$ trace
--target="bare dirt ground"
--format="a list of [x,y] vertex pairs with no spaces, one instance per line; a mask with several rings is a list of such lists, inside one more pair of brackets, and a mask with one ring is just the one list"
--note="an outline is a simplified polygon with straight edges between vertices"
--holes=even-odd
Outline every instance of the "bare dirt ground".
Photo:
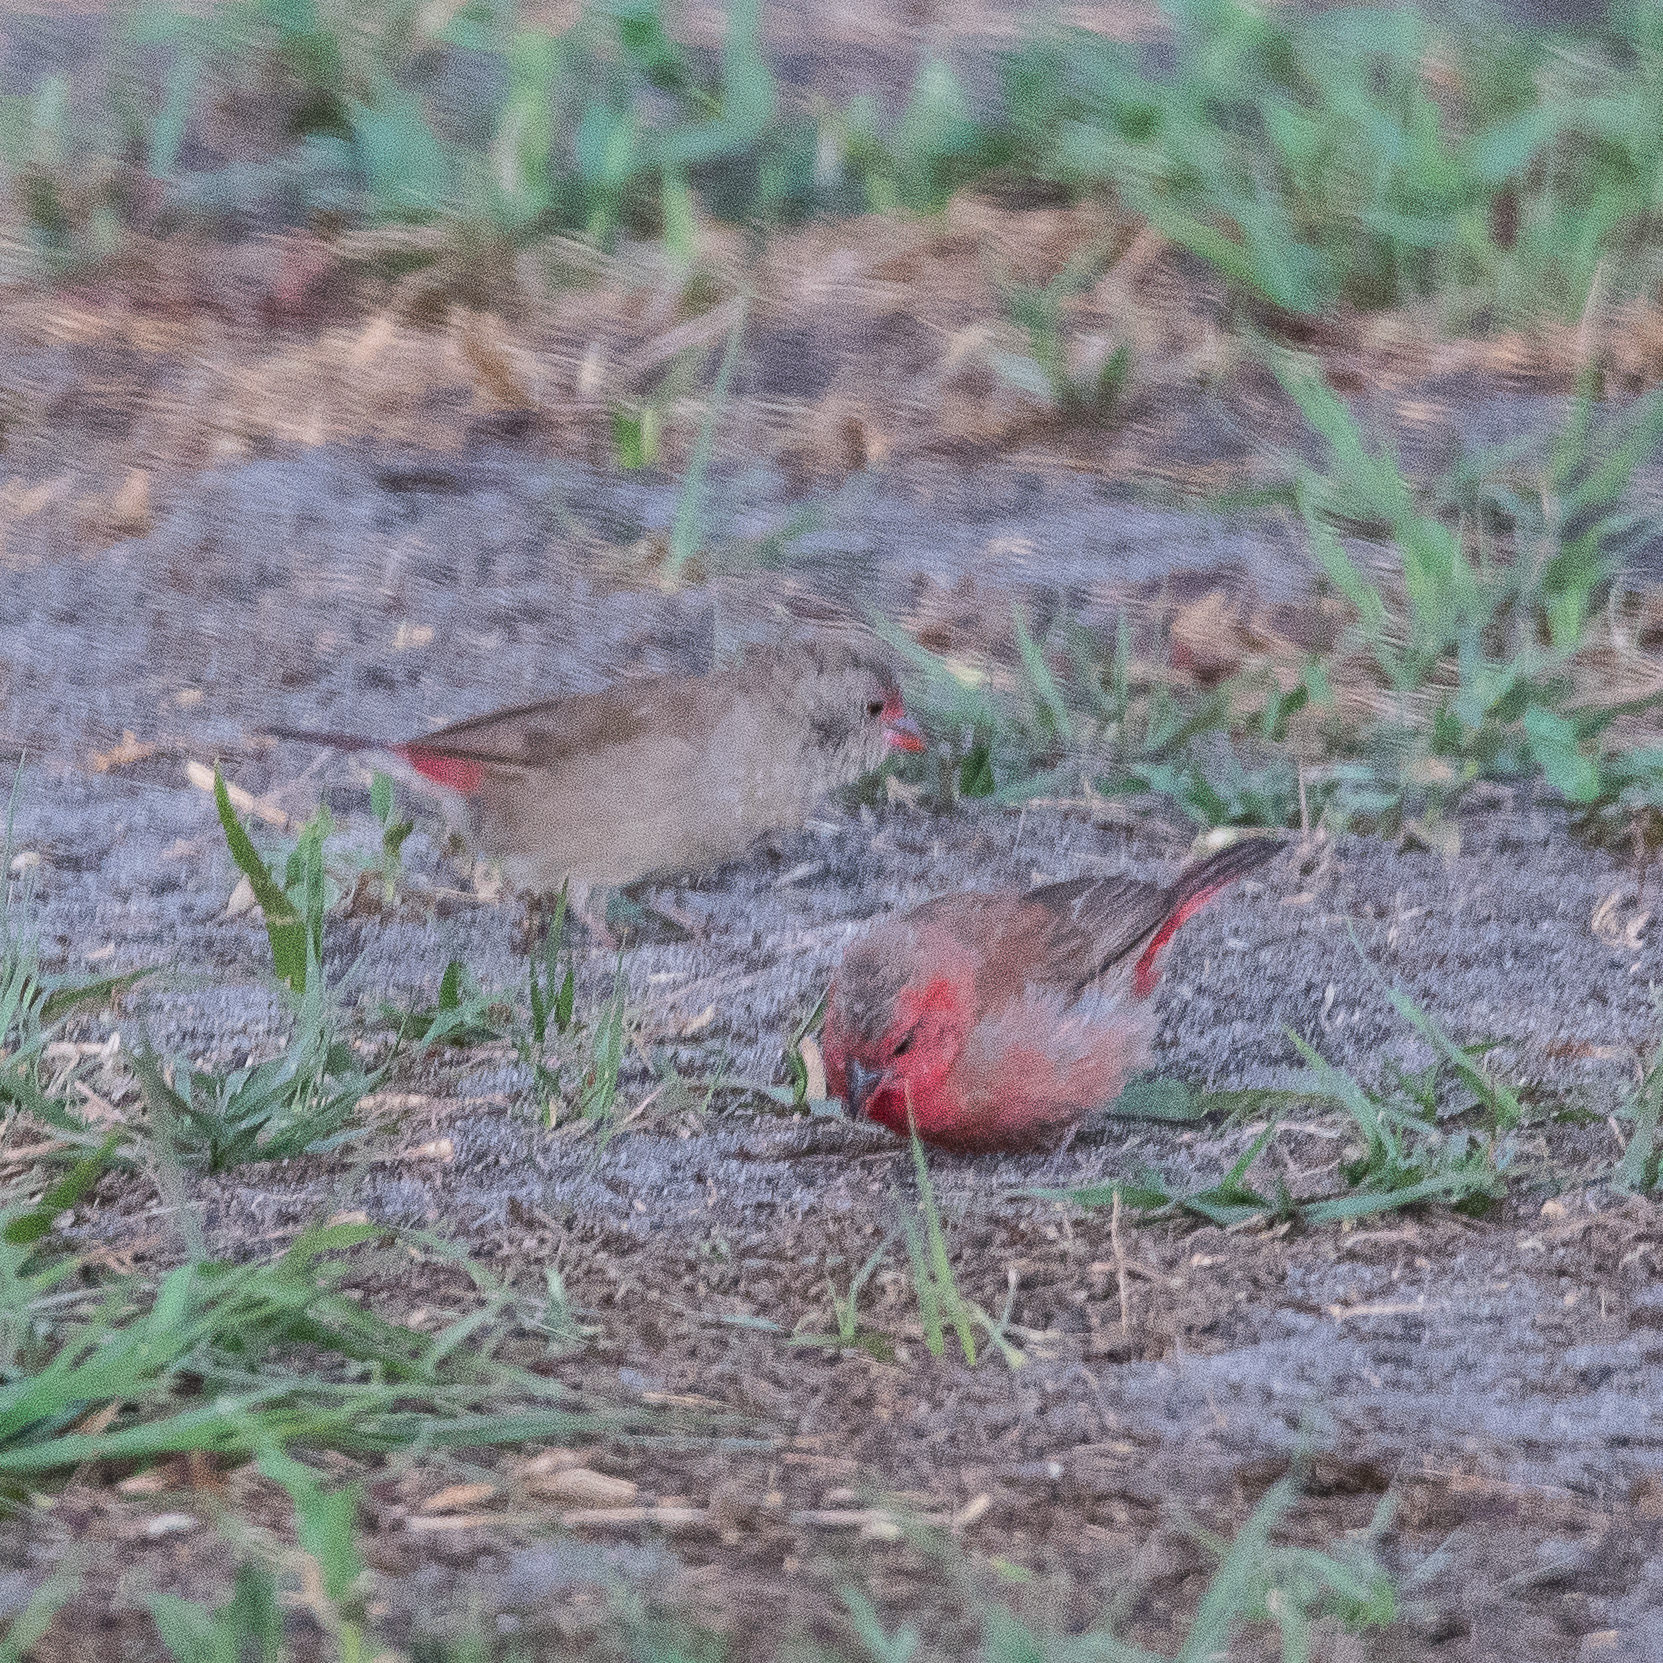
[[[835,1637],[838,1578],[858,1571],[896,1612],[969,1637],[977,1610],[965,1584],[999,1559],[1036,1576],[1009,1596],[1066,1630],[1131,1578],[1130,1635],[1170,1643],[1211,1566],[1188,1523],[1229,1530],[1302,1451],[1315,1460],[1295,1534],[1315,1541],[1364,1526],[1387,1492],[1398,1502],[1382,1551],[1405,1580],[1408,1614],[1371,1655],[1514,1659],[1651,1655],[1663,1457],[1657,1420],[1656,1209],[1593,1181],[1618,1152],[1608,1123],[1652,1037],[1658,959],[1637,874],[1576,843],[1554,813],[1499,800],[1466,816],[1457,860],[1352,839],[1301,848],[1185,930],[1163,996],[1159,1072],[1211,1091],[1286,1088],[1298,1072],[1289,1027],[1366,1080],[1430,1059],[1397,1020],[1351,939],[1460,1038],[1499,1040],[1491,1059],[1545,1114],[1517,1146],[1516,1199],[1479,1221],[1429,1209],[1336,1232],[1122,1224],[1129,1296],[1124,1327],[1110,1223],[1022,1193],[1156,1168],[1177,1188],[1218,1177],[1264,1125],[1252,1106],[1192,1128],[1104,1120],[1053,1159],[938,1161],[935,1176],[966,1292],[997,1309],[1011,1280],[1023,1369],[927,1358],[898,1241],[867,1293],[885,1355],[787,1344],[831,1324],[826,1277],[842,1285],[895,1223],[911,1163],[883,1133],[684,1089],[660,1094],[608,1142],[541,1129],[508,1048],[476,1047],[373,1101],[375,1137],[348,1156],[242,1169],[194,1188],[212,1248],[272,1252],[307,1224],[343,1213],[440,1232],[531,1291],[554,1263],[602,1333],[558,1372],[610,1398],[706,1402],[740,1413],[757,1445],[677,1454],[616,1444],[594,1459],[641,1484],[642,1504],[691,1508],[685,1528],[570,1536],[513,1487],[514,1459],[422,1463],[371,1482],[378,1598],[413,1627],[474,1605],[550,1656],[605,1628],[617,1577],[736,1636],[741,1656],[774,1656],[782,1636]],[[253,740],[259,721],[357,721],[392,732],[638,667],[696,663],[717,639],[778,627],[779,580],[732,577],[672,593],[621,585],[573,524],[628,546],[669,497],[526,456],[385,461],[328,450],[221,470],[145,536],[88,557],[70,546],[16,576],[0,659],[6,726],[27,752],[16,841],[38,855],[38,919],[47,953],[65,965],[172,966],[102,1025],[227,1064],[274,1043],[282,1028],[258,923],[223,916],[234,878],[208,799],[183,771],[216,755],[262,804],[302,815],[322,795],[361,836],[368,796],[352,762]],[[688,1079],[783,1078],[781,1048],[861,921],[935,889],[1104,869],[1169,870],[1189,835],[1162,821],[1102,822],[1086,803],[1007,812],[846,809],[673,897],[707,924],[704,940],[647,942],[624,955],[633,1024]],[[1298,556],[1276,530],[1106,502],[1090,487],[1011,468],[949,490],[891,480],[834,508],[825,556],[792,573],[786,596],[848,571],[878,600],[979,569],[983,595],[1035,599],[1076,567],[1081,594],[1188,561],[1298,587]],[[330,961],[358,1004],[432,998],[446,960],[461,956],[486,987],[518,982],[517,908],[419,893],[466,889],[424,829],[407,846],[417,893],[393,914],[331,923]],[[117,1498],[87,1474],[49,1512],[7,1526],[18,1567],[111,1539],[100,1655],[153,1656],[138,1594],[152,1584],[198,1585],[226,1551],[212,1541],[144,1537],[157,1513],[215,1505],[211,1488]],[[143,1181],[105,1186],[74,1227],[89,1245],[164,1264],[180,1251],[171,1213]],[[1254,1176],[1323,1194],[1339,1151],[1335,1122],[1295,1114]],[[855,1534],[867,1504],[961,1528],[955,1561]],[[422,1524],[421,1499],[486,1469],[504,1488],[443,1532]],[[461,1293],[416,1271],[377,1303],[441,1311]],[[581,998],[605,996],[613,961],[597,949],[585,961]],[[156,750],[95,771],[124,728]],[[625,1103],[647,1101],[654,1078],[632,1061]],[[233,1477],[231,1498],[259,1510],[258,1485]],[[1029,546],[1002,572],[999,547],[1020,534]]]
[[[1163,994],[1159,1073],[1216,1093],[1286,1089],[1298,1073],[1290,1027],[1365,1080],[1428,1062],[1358,953],[1526,1088],[1541,1117],[1517,1141],[1514,1198],[1480,1219],[1427,1208],[1337,1230],[1121,1224],[1024,1193],[1157,1169],[1176,1188],[1217,1178],[1264,1127],[1250,1097],[1188,1128],[1106,1119],[1051,1159],[938,1161],[934,1172],[965,1291],[1011,1317],[1026,1366],[927,1357],[898,1241],[866,1292],[874,1349],[789,1345],[895,1226],[911,1160],[881,1133],[696,1088],[714,1077],[782,1080],[781,1046],[863,920],[934,890],[1105,870],[1169,871],[1190,840],[1178,825],[1058,803],[1005,813],[846,806],[673,897],[706,935],[634,946],[623,959],[634,1031],[695,1085],[662,1091],[638,1052],[625,1075],[626,1123],[610,1141],[542,1127],[507,1048],[480,1046],[400,1079],[371,1103],[374,1136],[344,1156],[241,1169],[191,1190],[214,1251],[270,1253],[311,1222],[345,1214],[438,1232],[532,1293],[555,1264],[598,1334],[553,1369],[604,1398],[734,1414],[729,1444],[603,1444],[585,1457],[682,1519],[563,1528],[520,1482],[519,1456],[419,1460],[363,1472],[379,1612],[401,1639],[481,1618],[532,1656],[609,1655],[616,1588],[725,1632],[745,1659],[850,1642],[836,1588],[853,1579],[947,1655],[971,1650],[990,1594],[1061,1633],[1093,1623],[1118,1593],[1129,1638],[1171,1648],[1214,1564],[1191,1526],[1229,1532],[1296,1461],[1306,1477],[1291,1534],[1325,1544],[1395,1501],[1380,1551],[1402,1582],[1405,1617],[1384,1636],[1320,1638],[1327,1657],[1624,1661],[1663,1656],[1663,1304],[1656,1294],[1663,1216],[1604,1183],[1621,1132],[1607,1121],[1655,1037],[1655,882],[1576,842],[1555,813],[1499,795],[1467,814],[1456,859],[1355,840],[1304,845],[1184,931]],[[1103,226],[1070,212],[966,203],[939,225],[811,229],[776,256],[721,449],[715,556],[691,587],[656,582],[676,492],[664,477],[622,482],[605,466],[607,413],[685,345],[667,288],[621,256],[547,306],[510,314],[364,276],[376,249],[318,251],[290,231],[236,245],[140,247],[130,270],[66,295],[16,285],[0,301],[6,451],[0,455],[0,740],[25,759],[15,845],[38,856],[38,922],[48,959],[66,967],[167,968],[100,1026],[226,1064],[274,1045],[284,1026],[256,921],[224,916],[234,880],[210,802],[184,769],[216,758],[265,806],[300,819],[323,796],[360,840],[368,835],[366,776],[346,760],[256,741],[263,722],[351,725],[392,734],[641,669],[688,667],[828,601],[971,630],[1019,600],[1101,622],[1133,591],[1304,596],[1309,573],[1283,522],[1184,511],[1184,493],[1253,481],[1266,439],[1298,436],[1223,335],[1219,297],[1168,249],[1138,249],[1082,308],[1144,365],[1123,421],[1068,433],[988,371],[995,255],[1040,281]],[[88,1591],[41,1657],[159,1657],[141,1596],[159,1586],[206,1596],[231,1559],[211,1528],[155,1534],[158,1517],[280,1519],[259,1480],[183,1468],[119,1493],[96,1471],[0,1527],[0,1610],[74,1547],[88,1556]],[[1534,426],[1567,384],[1572,335],[1430,347],[1420,320],[1399,318],[1313,343],[1415,451]],[[424,824],[405,849],[415,888],[393,913],[331,921],[329,959],[359,1007],[432,996],[453,956],[489,987],[518,983],[517,908],[469,894]],[[176,1218],[144,1180],[107,1183],[68,1229],[89,1250],[164,1265],[181,1252]],[[1291,1115],[1254,1175],[1304,1195],[1332,1186],[1338,1126],[1315,1110]],[[379,1306],[434,1323],[466,1304],[461,1286],[416,1268],[373,1290]],[[1650,312],[1624,325],[1619,379],[1654,376],[1661,332]],[[806,499],[819,513],[780,571],[754,568]],[[581,999],[609,991],[614,960],[597,948],[584,960]],[[420,1507],[451,1484],[496,1484],[450,1513]],[[936,1547],[896,1534],[894,1521],[930,1521]],[[699,410],[670,428],[673,470]]]

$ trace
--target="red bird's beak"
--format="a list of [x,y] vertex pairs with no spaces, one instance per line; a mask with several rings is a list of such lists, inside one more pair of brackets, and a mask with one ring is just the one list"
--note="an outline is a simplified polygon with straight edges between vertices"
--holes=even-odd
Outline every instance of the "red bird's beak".
[[851,1058],[846,1064],[846,1106],[851,1119],[863,1117],[867,1105],[875,1092],[887,1080],[887,1074],[882,1070],[870,1068]]
[[926,750],[926,741],[920,728],[906,713],[900,697],[896,695],[888,699],[883,709],[882,718],[887,747],[892,750],[916,753]]

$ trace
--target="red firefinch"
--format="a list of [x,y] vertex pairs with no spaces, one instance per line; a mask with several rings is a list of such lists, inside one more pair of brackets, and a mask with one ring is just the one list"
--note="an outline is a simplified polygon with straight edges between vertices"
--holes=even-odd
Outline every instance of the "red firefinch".
[[1112,1101],[1147,1056],[1154,1025],[1150,996],[1158,977],[1158,955],[1179,928],[1222,889],[1278,852],[1279,839],[1240,841],[1185,870],[1170,887],[1123,878],[1077,878],[1022,893],[958,893],[937,897],[876,928],[849,951],[833,979],[821,1041],[829,1090],[843,1097],[850,1111],[907,1136],[910,1120],[923,1140],[955,1150],[1011,1150],[1054,1143],[1083,1115]]
[[888,669],[835,641],[753,651],[736,667],[696,677],[672,676],[626,681],[603,691],[542,702],[466,720],[397,745],[353,735],[271,728],[271,735],[353,749],[382,749],[399,758],[443,805],[478,853],[498,862],[505,880],[518,889],[549,894],[568,882],[579,905],[587,891],[714,865],[739,855],[762,833],[796,826],[821,797],[877,768],[889,750],[921,750],[923,743]]

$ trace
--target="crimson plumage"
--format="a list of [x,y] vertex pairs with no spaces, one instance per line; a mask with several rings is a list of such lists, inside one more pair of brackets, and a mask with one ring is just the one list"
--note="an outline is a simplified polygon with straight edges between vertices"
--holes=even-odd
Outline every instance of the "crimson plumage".
[[960,1151],[1016,1149],[1052,1143],[1085,1114],[1110,1102],[1147,1056],[1153,1030],[1152,992],[1159,974],[1159,954],[1179,928],[1223,889],[1279,852],[1279,839],[1242,840],[1191,866],[1168,887],[1126,878],[1078,878],[1025,892],[959,893],[938,897],[878,926],[851,949],[834,977],[821,1041],[830,1089],[856,1113],[906,1136],[910,1120],[923,1140]]

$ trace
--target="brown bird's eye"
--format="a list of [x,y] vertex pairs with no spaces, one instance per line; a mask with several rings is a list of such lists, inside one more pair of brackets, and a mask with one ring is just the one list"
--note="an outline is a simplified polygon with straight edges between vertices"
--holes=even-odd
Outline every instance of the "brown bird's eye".
[[885,707],[883,700],[871,700],[866,707],[866,712],[869,718],[878,718],[883,714]]

